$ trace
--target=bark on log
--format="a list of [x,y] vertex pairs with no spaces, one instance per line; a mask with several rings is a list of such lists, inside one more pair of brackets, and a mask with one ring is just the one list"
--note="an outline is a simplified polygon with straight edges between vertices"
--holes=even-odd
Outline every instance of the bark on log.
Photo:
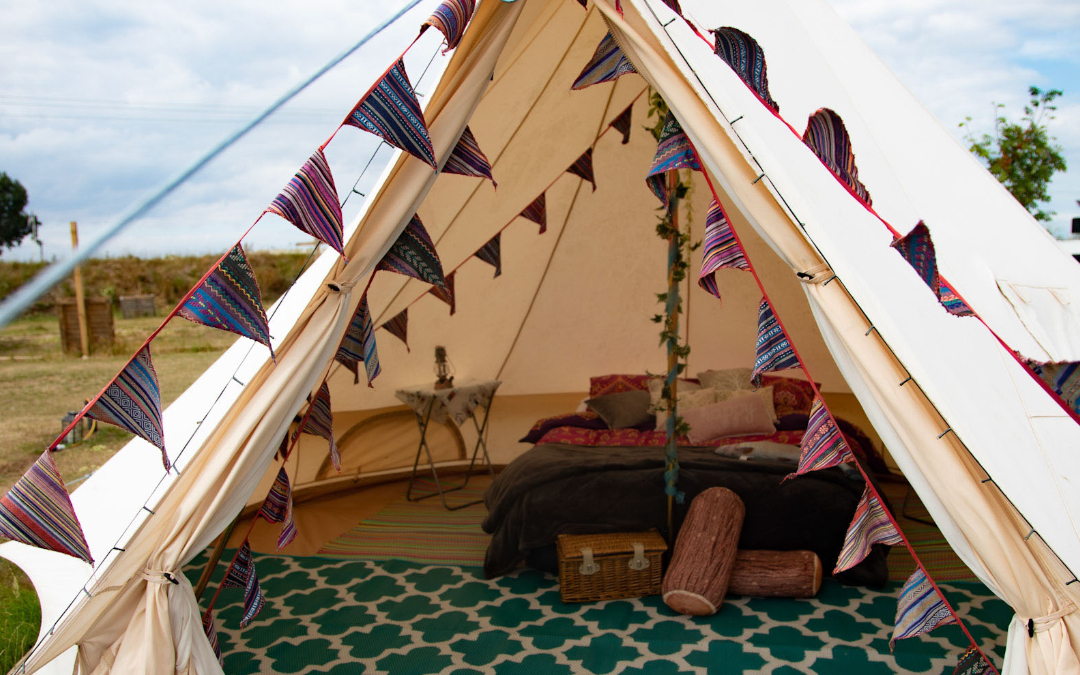
[[728,594],[756,597],[812,598],[818,593],[822,580],[822,564],[817,555],[811,551],[788,551],[738,550],[728,586]]
[[678,613],[703,616],[715,614],[728,590],[729,579],[734,566],[738,543],[745,514],[745,508],[740,498],[733,492],[725,488],[711,488],[701,493],[693,500],[676,542],[669,569],[665,576],[662,588],[664,602]]

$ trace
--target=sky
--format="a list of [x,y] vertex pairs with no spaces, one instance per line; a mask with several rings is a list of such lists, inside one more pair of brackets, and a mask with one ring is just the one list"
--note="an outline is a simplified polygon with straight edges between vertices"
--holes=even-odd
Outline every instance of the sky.
[[[21,181],[30,195],[29,209],[41,219],[44,257],[64,256],[70,247],[69,221],[76,220],[84,242],[278,97],[405,5],[405,1],[308,0],[304,4],[206,0],[52,0],[46,4],[0,0],[0,170]],[[961,140],[966,132],[957,125],[969,116],[975,135],[992,131],[998,102],[1008,118],[1020,118],[1029,85],[1064,90],[1055,118],[1046,122],[1072,169],[1051,184],[1052,232],[1067,233],[1071,218],[1080,215],[1080,14],[1076,0],[829,0],[869,46],[945,127]],[[422,0],[418,7],[343,62],[103,249],[104,254],[153,256],[174,253],[219,253],[235,242],[314,149],[324,142],[355,102],[414,37],[439,0]],[[341,195],[348,194],[355,180],[360,194],[373,184],[390,152],[383,146],[366,172],[361,171],[379,144],[375,137],[347,127],[326,151]],[[435,84],[440,65],[440,34],[429,30],[408,53],[405,66],[421,95]],[[310,239],[277,217],[268,216],[243,240],[248,248],[290,248]],[[2,259],[38,260],[39,247],[27,240],[22,246],[2,253]],[[363,197],[353,194],[344,210],[348,222]]]

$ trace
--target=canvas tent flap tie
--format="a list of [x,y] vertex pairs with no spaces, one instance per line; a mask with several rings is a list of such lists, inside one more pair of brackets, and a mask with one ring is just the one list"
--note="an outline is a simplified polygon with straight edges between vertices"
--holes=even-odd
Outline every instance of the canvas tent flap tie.
[[1057,611],[1041,617],[1033,618],[1026,618],[1017,613],[1015,619],[1025,626],[1029,636],[1033,638],[1036,633],[1044,632],[1050,628],[1053,624],[1060,622],[1062,618],[1077,611],[1076,605],[1066,600],[1064,606]]
[[811,283],[815,284],[820,283],[833,276],[830,266],[824,261],[805,270],[796,273],[797,278],[804,283]]
[[166,571],[151,570],[147,569],[141,573],[141,578],[148,582],[163,585],[180,585],[179,573]]

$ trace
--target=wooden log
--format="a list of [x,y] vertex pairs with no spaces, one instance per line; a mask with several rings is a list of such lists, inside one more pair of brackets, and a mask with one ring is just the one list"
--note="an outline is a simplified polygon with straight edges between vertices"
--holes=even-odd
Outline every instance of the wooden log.
[[728,594],[758,597],[810,598],[817,595],[822,581],[822,565],[818,556],[812,551],[790,551],[738,550],[728,586]]
[[671,562],[662,587],[663,601],[678,613],[702,616],[710,615],[716,612],[728,590],[729,580],[735,561],[738,543],[745,514],[745,508],[740,498],[733,492],[725,488],[710,488],[701,493],[693,500],[676,542]]

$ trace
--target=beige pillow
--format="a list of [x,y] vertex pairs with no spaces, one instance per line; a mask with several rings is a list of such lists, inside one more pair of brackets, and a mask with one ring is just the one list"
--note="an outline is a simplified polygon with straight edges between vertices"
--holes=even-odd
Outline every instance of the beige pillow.
[[691,444],[702,444],[717,439],[735,436],[758,434],[766,435],[775,433],[776,429],[770,418],[769,413],[761,397],[751,393],[724,401],[688,410],[681,415],[690,428],[688,437]]
[[702,387],[710,387],[715,389],[719,392],[734,391],[745,391],[753,389],[751,380],[752,368],[731,368],[733,369],[709,370],[698,373],[697,377],[701,383]]
[[[682,386],[687,383],[680,382],[677,391],[679,415],[684,411],[716,403],[716,392],[712,388],[707,389],[697,388],[687,391]],[[656,430],[661,431],[665,430],[667,417],[666,402],[660,400],[658,404],[652,407],[657,419]]]
[[[664,379],[659,377],[651,377],[648,382],[648,389],[650,396],[650,408],[653,412],[657,412],[663,406],[661,396],[663,387]],[[689,392],[699,390],[703,388],[698,384],[679,379],[677,386],[677,395],[681,395]]]
[[770,415],[771,420],[775,425],[779,421],[774,402],[774,390],[772,385],[755,390],[753,389],[736,390],[717,393],[717,402],[730,400],[739,396],[751,394],[755,394],[761,397]]

